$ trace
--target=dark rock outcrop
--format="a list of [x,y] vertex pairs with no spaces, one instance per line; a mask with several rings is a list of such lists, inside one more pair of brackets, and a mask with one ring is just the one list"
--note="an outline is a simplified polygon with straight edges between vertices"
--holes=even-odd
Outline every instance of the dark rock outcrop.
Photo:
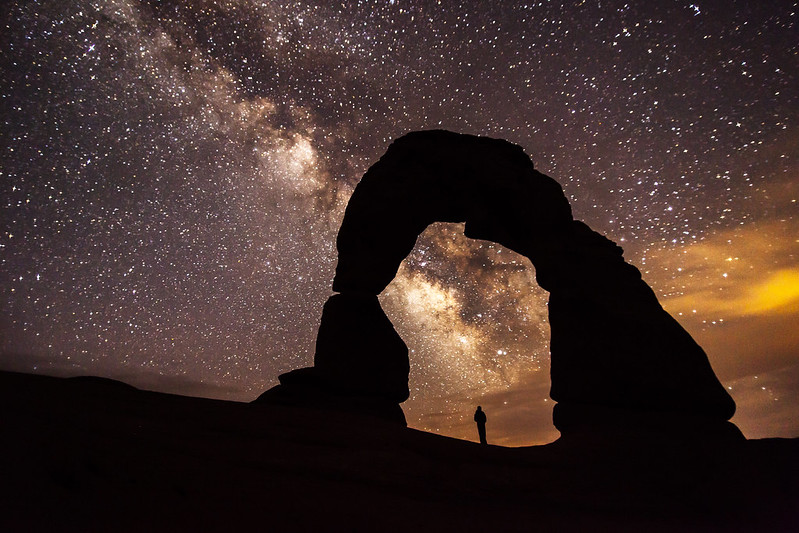
[[410,367],[407,347],[384,312],[376,296],[345,293],[331,296],[325,304],[317,338],[314,365],[318,375],[333,388],[340,388],[347,393],[356,393],[360,395],[384,397],[399,404],[409,398],[408,377]]
[[316,367],[307,367],[294,370],[279,376],[280,385],[266,391],[251,403],[257,404],[278,405],[308,408],[320,410],[356,413],[360,415],[368,415],[403,425],[407,425],[404,413],[397,400],[393,400],[382,395],[363,394],[357,390],[347,390],[338,383],[332,383],[319,372]]
[[547,254],[535,262],[538,282],[550,292],[549,311],[551,334],[551,397],[561,403],[604,406],[648,411],[681,412],[693,416],[704,416],[719,420],[728,420],[734,414],[735,404],[715,375],[703,350],[683,328],[660,305],[653,291],[642,279],[638,269],[624,261],[621,248],[580,222],[575,222],[552,245]]
[[318,333],[313,367],[298,369],[280,376],[280,385],[262,394],[255,402],[278,403],[365,413],[406,424],[405,418],[399,404],[409,398],[408,377],[410,368],[407,347],[382,309],[376,295],[357,293],[345,293],[331,296],[325,304]]
[[572,220],[570,205],[557,182],[535,170],[532,162],[519,146],[500,140],[441,131],[423,131],[408,134],[392,143],[385,155],[367,171],[349,201],[337,239],[338,261],[333,291],[379,294],[393,279],[402,260],[411,252],[419,234],[432,222],[465,222],[465,236],[493,241],[518,251],[539,237]]
[[[413,132],[395,141],[383,157],[369,169],[351,196],[337,239],[339,258],[332,290],[339,292],[326,303],[317,340],[314,368],[281,376],[281,390],[267,392],[263,398],[285,397],[285,389],[320,388],[337,397],[371,398],[386,406],[408,398],[408,351],[375,298],[395,276],[401,262],[411,251],[419,234],[434,221],[465,222],[465,236],[497,242],[531,259],[540,285],[550,292],[551,358],[552,398],[560,403],[555,422],[561,431],[600,424],[604,408],[615,421],[626,411],[639,420],[642,412],[691,417],[693,427],[725,421],[733,415],[736,406],[715,375],[703,350],[662,307],[636,267],[624,262],[622,249],[574,218],[559,183],[535,170],[529,157],[519,147],[505,141],[441,131]],[[386,417],[398,419],[389,408]]]
[[[513,448],[487,446],[406,428],[359,414],[265,403],[253,404],[99,386],[96,382],[0,372],[0,418],[4,435],[0,442],[0,532],[223,532],[251,530],[321,532],[379,531],[384,532],[471,531],[529,532],[533,529],[563,533],[593,531],[638,532],[796,532],[799,516],[799,439],[761,439],[726,445],[697,437],[680,422],[671,437],[644,433],[625,416],[620,422],[629,438],[583,431],[548,445]],[[642,416],[643,425],[663,422]]]

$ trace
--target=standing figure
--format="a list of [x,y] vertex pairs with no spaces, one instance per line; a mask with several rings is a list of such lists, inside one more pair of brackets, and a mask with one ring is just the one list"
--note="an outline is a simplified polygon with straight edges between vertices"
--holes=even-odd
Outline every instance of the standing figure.
[[483,411],[481,406],[478,406],[475,412],[474,416],[474,420],[477,424],[480,442],[481,444],[485,445],[487,444],[486,435],[486,423],[487,419],[486,415]]

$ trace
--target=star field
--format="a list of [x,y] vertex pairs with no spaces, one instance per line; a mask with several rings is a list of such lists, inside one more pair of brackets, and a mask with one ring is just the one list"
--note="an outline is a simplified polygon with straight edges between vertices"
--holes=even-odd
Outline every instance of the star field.
[[[626,259],[639,267],[663,304],[698,340],[739,405],[737,422],[748,436],[797,436],[795,410],[784,399],[799,392],[799,239],[797,166],[799,58],[797,2],[506,2],[491,6],[478,2],[363,1],[355,2],[158,1],[7,2],[2,9],[0,176],[2,223],[0,239],[0,368],[29,372],[103,375],[158,390],[248,401],[276,383],[277,374],[310,364],[322,306],[329,295],[336,260],[335,237],[347,200],[361,176],[396,137],[413,130],[436,128],[503,138],[521,145],[540,170],[562,183],[576,216],[624,246]],[[487,408],[490,441],[519,444],[548,441],[557,435],[549,420],[547,293],[537,286],[529,261],[495,244],[466,239],[459,225],[437,224],[426,231],[380,300],[411,351],[411,399],[403,405],[412,426],[471,439],[474,404]]]

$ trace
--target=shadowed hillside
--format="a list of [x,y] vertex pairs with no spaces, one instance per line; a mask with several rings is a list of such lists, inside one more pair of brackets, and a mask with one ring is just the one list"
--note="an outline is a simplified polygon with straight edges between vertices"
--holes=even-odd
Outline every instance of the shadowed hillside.
[[769,439],[721,444],[677,435],[665,438],[619,432],[580,435],[545,446],[513,449],[481,445],[421,432],[368,416],[266,404],[226,402],[141,391],[122,383],[98,378],[64,379],[0,372],[4,434],[2,460],[4,506],[0,522],[2,531],[380,531],[457,530],[531,531],[791,531],[799,522],[799,440]]

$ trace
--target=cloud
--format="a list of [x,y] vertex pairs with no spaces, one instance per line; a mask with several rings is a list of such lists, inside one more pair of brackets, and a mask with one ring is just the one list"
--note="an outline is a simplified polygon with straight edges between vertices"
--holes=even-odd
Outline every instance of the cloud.
[[799,437],[799,419],[795,415],[795,402],[790,400],[796,397],[799,390],[799,364],[794,364],[784,368],[768,372],[760,373],[735,380],[729,383],[729,388],[738,406],[738,412],[732,421],[741,429],[747,438],[765,438],[777,435],[785,437]]
[[799,312],[799,268],[794,264],[799,251],[799,242],[796,238],[795,227],[785,220],[757,223],[712,235],[700,243],[670,249],[664,248],[650,253],[645,262],[658,268],[650,270],[647,277],[657,291],[665,308],[676,316],[698,317],[710,321],[722,321],[734,318],[760,315],[793,314]]
[[744,314],[757,314],[773,312],[796,312],[796,307],[799,302],[799,269],[781,269],[771,274],[763,281],[747,290],[740,303]]
[[737,317],[766,314],[792,314],[799,311],[799,269],[786,269],[763,273],[760,277],[753,273],[749,279],[726,290],[700,289],[680,297],[667,299],[663,304],[669,309],[675,311],[679,314],[698,313],[705,315],[716,315]]
[[[799,396],[799,328],[799,268],[795,265],[799,252],[799,229],[790,218],[772,218],[709,236],[701,243],[670,249],[663,248],[647,258],[647,264],[658,265],[647,273],[665,309],[675,316],[705,350],[717,375],[736,401],[737,411],[733,420],[750,439],[771,436],[795,436],[799,430],[793,420],[793,407],[787,399]],[[784,202],[792,201],[789,195],[783,197]],[[784,184],[776,187],[784,191]]]

